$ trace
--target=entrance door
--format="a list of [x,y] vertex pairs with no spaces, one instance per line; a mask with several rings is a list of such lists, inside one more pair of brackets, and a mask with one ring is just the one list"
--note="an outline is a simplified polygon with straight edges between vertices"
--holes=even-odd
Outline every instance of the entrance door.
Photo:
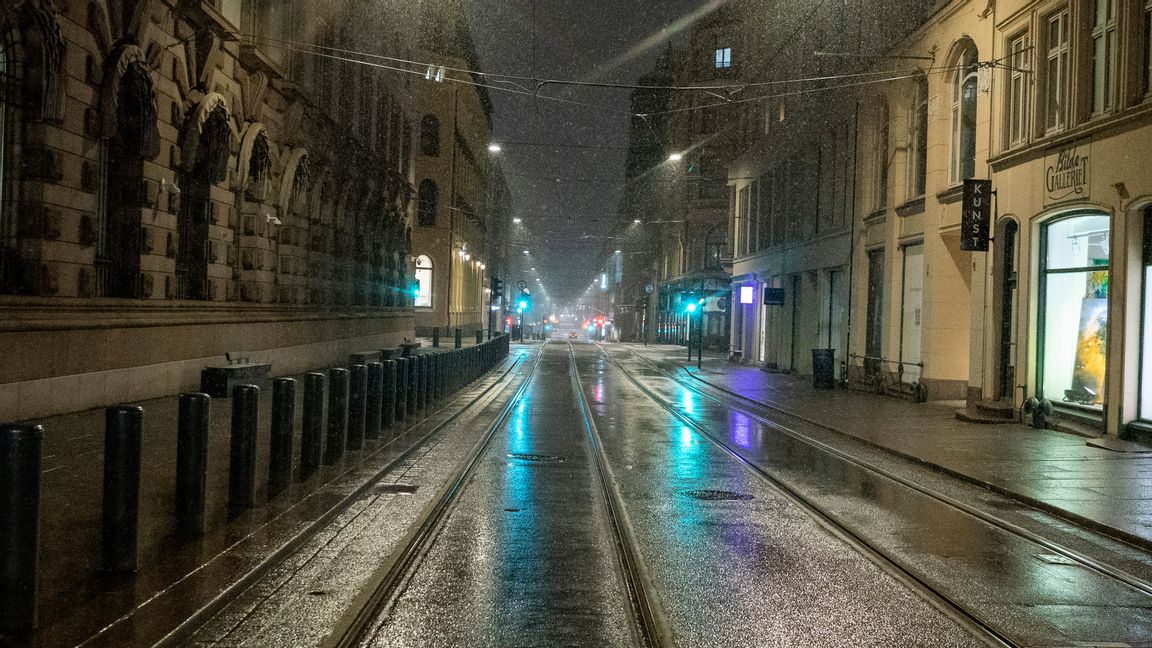
[[828,347],[835,349],[835,357],[837,364],[845,354],[842,341],[846,308],[847,290],[847,284],[844,278],[844,270],[831,270],[829,274],[829,308],[828,312],[829,324],[827,343]]
[[998,388],[998,397],[1002,399],[1012,399],[1014,395],[1015,373],[1014,358],[1015,302],[1017,278],[1016,271],[1016,247],[1018,224],[1014,221],[1009,221],[1005,226],[1001,238],[1003,256],[1000,271],[1000,288],[1001,292]]
[[921,379],[922,369],[916,365],[921,359],[924,253],[923,244],[904,246],[901,341],[901,351],[900,358],[903,369],[903,381],[907,383],[917,382]]

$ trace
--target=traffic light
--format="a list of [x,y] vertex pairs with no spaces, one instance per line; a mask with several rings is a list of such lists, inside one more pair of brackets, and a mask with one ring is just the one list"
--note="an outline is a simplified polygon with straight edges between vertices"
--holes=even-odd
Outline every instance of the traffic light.
[[494,301],[498,301],[503,295],[503,281],[499,278],[494,276],[490,278],[491,298]]
[[521,312],[528,312],[532,310],[532,298],[530,292],[526,290],[523,290],[516,302],[517,310]]

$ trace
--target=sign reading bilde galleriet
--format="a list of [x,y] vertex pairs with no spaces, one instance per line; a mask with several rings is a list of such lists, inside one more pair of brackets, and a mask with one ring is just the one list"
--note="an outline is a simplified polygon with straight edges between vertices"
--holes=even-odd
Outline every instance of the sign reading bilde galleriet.
[[987,251],[989,247],[991,212],[991,181],[980,179],[965,179],[963,187],[962,217],[961,226],[961,250],[970,251]]
[[1084,199],[1088,197],[1090,178],[1089,152],[1087,145],[1071,145],[1054,151],[1045,156],[1045,178],[1046,200],[1048,204],[1074,198]]

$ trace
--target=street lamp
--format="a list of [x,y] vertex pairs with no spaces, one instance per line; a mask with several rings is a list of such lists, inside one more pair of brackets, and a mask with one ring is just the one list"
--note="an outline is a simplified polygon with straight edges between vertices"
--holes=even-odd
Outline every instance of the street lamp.
[[521,218],[517,217],[515,218],[513,218],[513,223],[516,224],[521,224],[522,220]]
[[683,159],[683,155],[680,153],[671,153],[668,159],[671,162],[678,162]]
[[498,143],[493,143],[488,145],[488,151],[492,153],[499,153],[502,151],[502,147]]

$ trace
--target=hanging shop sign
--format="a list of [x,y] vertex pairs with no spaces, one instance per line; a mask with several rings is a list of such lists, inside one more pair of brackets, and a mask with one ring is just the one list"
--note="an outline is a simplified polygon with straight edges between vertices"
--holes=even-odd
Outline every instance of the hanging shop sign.
[[785,292],[783,288],[778,288],[764,287],[764,298],[763,303],[766,305],[783,306],[785,299]]
[[992,189],[990,180],[976,179],[965,179],[963,187],[962,217],[961,226],[961,250],[972,251],[987,251],[989,247],[991,212]]
[[1079,199],[1088,199],[1090,179],[1089,151],[1087,145],[1071,145],[1051,152],[1045,158],[1045,175],[1046,203],[1053,203],[1074,198]]

